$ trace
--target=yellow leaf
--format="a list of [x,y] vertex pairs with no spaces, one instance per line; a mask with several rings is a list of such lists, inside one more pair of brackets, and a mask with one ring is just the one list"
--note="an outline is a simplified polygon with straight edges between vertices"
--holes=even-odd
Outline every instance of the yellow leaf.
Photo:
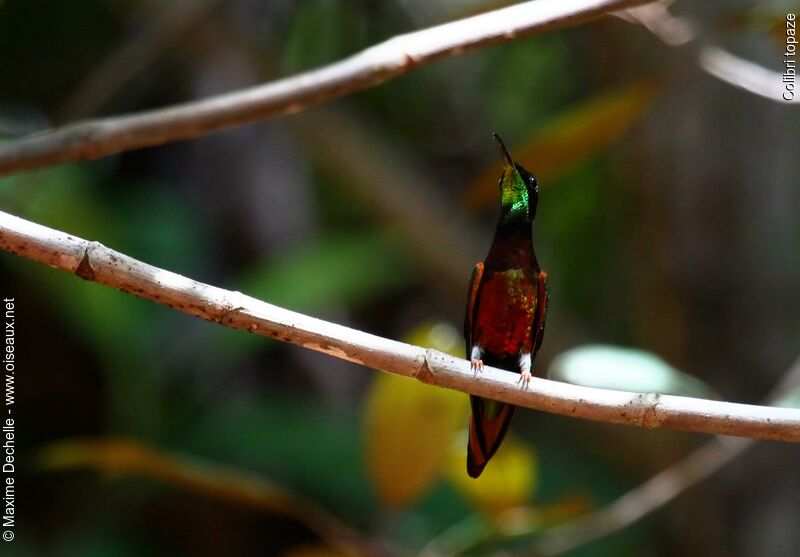
[[465,469],[466,447],[466,433],[452,445],[448,476],[454,485],[472,504],[493,516],[527,504],[537,483],[538,473],[537,459],[532,448],[510,435],[506,438],[498,451],[492,458],[479,478],[473,479],[468,476]]
[[[367,400],[364,420],[365,426],[365,452],[366,464],[380,501],[388,507],[397,509],[410,505],[425,493],[442,474],[453,436],[463,425],[466,419],[468,406],[467,397],[460,393],[423,384],[415,380],[381,373],[374,380]],[[455,328],[445,324],[426,324],[413,331],[406,340],[412,343],[462,356],[463,345]]]
[[[656,80],[645,80],[606,92],[581,103],[567,110],[533,136],[524,147],[510,151],[516,161],[535,175],[540,184],[546,184],[559,174],[573,165],[613,145],[639,120],[651,103],[658,88]],[[495,162],[478,174],[465,191],[463,202],[470,210],[477,210],[497,202],[497,180],[501,163]]]

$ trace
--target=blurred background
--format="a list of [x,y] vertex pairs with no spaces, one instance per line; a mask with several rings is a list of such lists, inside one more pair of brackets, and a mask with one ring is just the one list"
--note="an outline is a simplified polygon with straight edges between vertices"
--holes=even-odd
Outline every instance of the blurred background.
[[[490,133],[501,133],[515,158],[537,175],[542,191],[534,234],[539,260],[550,276],[551,302],[544,344],[534,367],[538,374],[625,389],[658,390],[751,403],[760,403],[800,353],[800,110],[719,81],[698,65],[700,50],[711,44],[780,74],[789,2],[677,2],[645,26],[613,17],[427,65],[379,87],[291,116],[185,142],[0,179],[1,210],[101,243],[156,266],[362,330],[462,354],[461,325],[471,267],[486,254],[497,215],[498,157]],[[2,252],[0,259],[0,294],[17,298],[17,402],[19,445],[16,541],[3,546],[3,555],[391,555],[526,555],[539,534],[552,526],[605,506],[707,441],[702,435],[599,424],[519,410],[510,436],[479,482],[468,481],[464,468],[467,396],[383,374],[299,348],[214,325]],[[143,110],[241,88],[329,63],[389,37],[496,7],[500,2],[195,0],[191,2],[6,0],[0,2],[0,134],[6,139],[84,118]],[[715,475],[633,526],[567,553],[576,556],[787,556],[800,547],[800,451],[796,446],[761,442]]]

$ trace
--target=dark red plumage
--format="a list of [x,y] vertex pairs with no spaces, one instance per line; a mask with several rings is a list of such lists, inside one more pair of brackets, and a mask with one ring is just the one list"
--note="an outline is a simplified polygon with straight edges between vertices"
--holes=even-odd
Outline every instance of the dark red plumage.
[[[476,373],[488,365],[520,373],[523,387],[527,387],[533,362],[542,341],[547,305],[546,273],[540,270],[534,251],[531,228],[537,205],[538,189],[534,176],[512,161],[499,137],[495,136],[500,146],[504,162],[504,169],[500,181],[502,212],[486,262],[476,264],[470,285],[465,320],[465,338],[467,346],[467,358],[471,360]],[[477,478],[499,447],[508,429],[515,407],[510,405],[471,396],[472,413],[467,454],[467,469],[470,476]]]

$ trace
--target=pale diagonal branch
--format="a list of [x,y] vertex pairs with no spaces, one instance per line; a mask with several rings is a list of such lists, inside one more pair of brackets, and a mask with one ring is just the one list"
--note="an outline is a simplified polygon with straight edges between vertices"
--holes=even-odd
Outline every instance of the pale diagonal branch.
[[665,428],[800,443],[800,410],[758,406],[656,394],[644,394],[584,387],[535,378],[527,391],[517,385],[518,374],[488,367],[479,377],[474,377],[468,362],[442,353],[387,339],[287,310],[242,294],[207,285],[139,261],[101,245],[0,212],[0,248],[77,275],[85,279],[116,288],[204,319],[298,345],[366,366],[417,379],[423,382],[525,407],[578,418],[650,428]]
[[648,5],[628,9],[615,14],[623,19],[643,26],[665,44],[676,49],[703,71],[725,83],[766,99],[785,105],[797,105],[782,98],[784,90],[781,74],[735,55],[720,47],[703,40],[696,23],[685,17],[675,17],[668,11],[673,0],[661,0]]
[[113,51],[89,74],[72,94],[68,96],[58,113],[57,120],[62,121],[93,113],[105,103],[135,75],[150,64],[178,36],[185,34],[217,4],[220,0],[185,0],[180,2],[158,7],[161,15],[153,24],[147,26],[128,40],[118,49]]
[[532,542],[528,554],[537,557],[556,557],[627,528],[645,516],[669,503],[684,491],[710,476],[756,443],[753,439],[731,438],[720,437],[709,442],[622,496],[607,506],[550,529]]
[[16,171],[100,157],[111,154],[186,139],[291,113],[380,84],[420,66],[442,58],[584,22],[610,12],[646,3],[653,0],[536,0],[394,37],[345,59],[317,69],[255,87],[196,101],[141,113],[77,123],[21,139],[0,149],[0,175]]
[[[718,437],[700,447],[622,496],[607,506],[550,529],[537,538],[530,547],[531,553],[537,557],[555,557],[624,529],[671,502],[685,491],[708,478],[756,444],[754,439]],[[766,399],[767,404],[775,403],[800,386],[800,359],[798,357]]]

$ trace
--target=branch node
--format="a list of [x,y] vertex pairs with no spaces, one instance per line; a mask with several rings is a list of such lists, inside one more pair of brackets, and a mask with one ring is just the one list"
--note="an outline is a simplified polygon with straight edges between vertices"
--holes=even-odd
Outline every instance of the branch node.
[[95,282],[97,277],[96,272],[92,264],[90,250],[104,247],[98,242],[87,242],[80,262],[74,271],[74,274],[85,280]]
[[417,61],[412,55],[407,52],[403,52],[403,61],[402,68],[404,72],[410,72],[417,65]]
[[637,398],[639,403],[644,406],[641,418],[641,427],[648,429],[653,429],[658,428],[662,424],[663,418],[658,410],[658,406],[661,402],[661,395],[657,393],[642,393]]
[[420,363],[418,368],[414,374],[414,377],[420,381],[427,384],[436,384],[436,375],[429,365],[429,359],[436,357],[437,351],[430,349],[426,349],[424,357]]
[[96,138],[96,130],[102,125],[101,122],[88,122],[78,122],[65,131],[68,138],[70,133],[74,135],[74,140],[78,150],[78,160],[91,160],[99,158],[104,155],[104,151]]
[[[235,306],[231,303],[225,310],[216,320],[216,322],[226,325],[231,325],[233,322],[233,315],[245,309],[247,309],[242,306]],[[249,332],[254,332],[258,329],[257,324],[253,323],[248,328]]]

